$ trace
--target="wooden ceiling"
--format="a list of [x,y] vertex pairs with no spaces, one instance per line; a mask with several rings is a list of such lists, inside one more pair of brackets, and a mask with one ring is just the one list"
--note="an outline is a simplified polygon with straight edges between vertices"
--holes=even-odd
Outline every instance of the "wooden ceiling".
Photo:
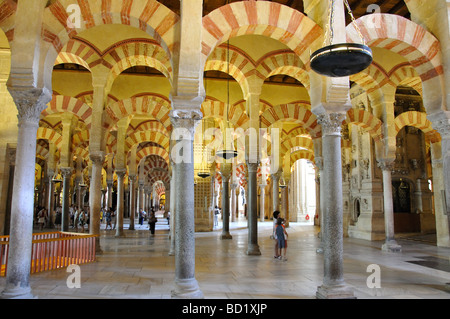
[[[372,13],[372,10],[368,10],[370,5],[377,5],[380,9],[380,13],[390,13],[399,15],[409,19],[410,15],[408,10],[403,0],[381,0],[377,1],[371,0],[348,0],[350,6],[356,19],[357,18],[366,14]],[[218,8],[232,2],[243,1],[241,0],[204,0],[204,9],[203,16]],[[304,10],[303,4],[303,0],[267,0],[269,1],[276,2],[293,8],[301,12]],[[158,1],[179,15],[180,13],[180,0],[160,0]]]

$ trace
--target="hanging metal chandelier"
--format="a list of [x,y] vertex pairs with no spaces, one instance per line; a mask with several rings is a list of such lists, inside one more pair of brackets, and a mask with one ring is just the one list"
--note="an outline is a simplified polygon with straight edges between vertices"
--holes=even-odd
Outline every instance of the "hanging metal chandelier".
[[[238,152],[234,149],[232,139],[231,141],[227,139],[227,134],[225,134],[224,137],[224,149],[216,151],[216,156],[218,156],[226,160],[235,158],[238,156]],[[227,75],[228,73],[227,82],[227,107],[226,111],[227,117],[227,122],[224,126],[226,133],[226,129],[228,126],[229,120],[228,116],[229,114],[230,92],[230,86],[229,82],[230,82],[229,76],[230,72],[230,68],[229,63],[230,65],[229,48],[229,39],[227,42]],[[230,148],[229,149],[226,147],[230,146]]]
[[[350,7],[347,0],[343,0],[350,16],[353,24],[361,39],[362,44],[354,43],[343,43],[333,44],[334,30],[333,31],[334,13],[334,6],[335,0],[329,0],[328,18],[328,22],[324,39],[324,44],[322,48],[314,52],[310,58],[310,64],[312,69],[319,74],[330,77],[341,77],[348,76],[359,73],[368,67],[372,62],[373,58],[371,49],[367,46],[359,28],[357,25]],[[328,38],[330,44],[326,46]]]

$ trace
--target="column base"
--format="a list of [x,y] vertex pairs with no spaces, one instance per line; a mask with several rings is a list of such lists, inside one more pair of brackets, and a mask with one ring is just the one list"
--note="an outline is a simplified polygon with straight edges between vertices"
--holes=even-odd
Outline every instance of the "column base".
[[450,294],[450,282],[448,283],[446,283],[445,287],[445,291],[449,292]]
[[325,286],[323,285],[318,287],[316,294],[316,298],[319,299],[357,299],[354,295],[353,290],[348,286],[344,284],[344,285],[329,286]]
[[176,280],[175,283],[175,288],[176,289],[172,290],[171,295],[172,299],[202,299],[205,297],[204,296],[198,285],[197,279],[193,278],[194,279],[186,279]]
[[31,292],[31,288],[29,287],[25,288],[19,287],[14,287],[12,288],[7,288],[1,293],[0,298],[1,299],[38,299]]
[[118,238],[124,238],[126,237],[124,231],[123,233],[123,229],[122,231],[116,232],[115,237]]
[[248,249],[246,253],[248,255],[253,255],[257,256],[261,255],[261,252],[258,245],[249,245]]
[[389,252],[401,252],[402,249],[400,245],[399,246],[395,240],[391,240],[393,241],[388,241],[383,244],[382,247],[382,251]]
[[232,235],[228,232],[225,232],[221,234],[221,239],[224,240],[232,239]]
[[135,230],[134,226],[129,226],[128,230]]

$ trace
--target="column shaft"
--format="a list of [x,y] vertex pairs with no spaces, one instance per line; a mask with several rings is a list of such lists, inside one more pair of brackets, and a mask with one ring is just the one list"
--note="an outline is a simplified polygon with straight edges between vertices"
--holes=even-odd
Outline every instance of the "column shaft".
[[229,184],[230,176],[228,175],[221,175],[223,176],[222,181],[222,207],[223,227],[222,232],[221,239],[232,239],[232,236],[229,231],[230,213],[230,203],[229,188]]
[[124,237],[125,235],[123,230],[124,212],[124,176],[126,172],[126,170],[118,170],[117,169],[116,174],[118,178],[117,185],[117,217],[116,215],[117,223],[116,232],[115,237]]
[[323,184],[328,190],[325,195],[325,205],[324,209],[325,213],[322,230],[324,253],[324,272],[323,285],[318,288],[316,295],[319,298],[333,299],[338,298],[354,298],[353,293],[347,286],[344,281],[343,274],[343,208],[342,185],[341,142],[341,127],[342,121],[346,117],[342,114],[333,113],[324,115],[318,117],[319,122],[322,126],[323,138],[323,155],[324,177]]
[[261,252],[259,248],[258,243],[257,206],[257,175],[258,163],[251,163],[247,162],[248,174],[248,232],[248,244],[247,255],[261,255]]
[[49,91],[40,89],[23,90],[9,91],[13,97],[19,112],[18,119],[18,135],[16,155],[14,181],[11,208],[9,252],[6,279],[6,285],[5,289],[2,293],[1,298],[33,298],[29,281],[30,273],[33,227],[35,167],[36,143],[36,136],[38,128],[40,115],[45,106],[51,100],[51,95]]
[[63,196],[62,211],[61,226],[61,230],[64,232],[68,232],[69,230],[70,217],[69,210],[69,196],[70,180],[72,172],[72,168],[61,168],[61,170],[63,178]]
[[172,292],[172,298],[204,298],[202,293],[195,278],[195,240],[194,197],[194,174],[193,141],[197,114],[192,114],[188,112],[184,116],[188,115],[193,116],[188,118],[178,117],[172,117],[172,121],[174,128],[171,138],[177,140],[173,150],[171,151],[172,159],[176,164],[174,168],[176,179],[176,197],[175,250],[175,288]]
[[102,251],[100,245],[100,221],[101,199],[101,187],[102,165],[104,160],[104,156],[102,152],[98,152],[96,153],[91,153],[90,156],[92,163],[92,175],[90,185],[89,202],[90,200],[90,219],[89,228],[90,234],[99,236],[96,239],[96,253],[101,255]]
[[382,169],[383,179],[383,187],[384,209],[385,230],[386,236],[385,242],[382,246],[382,250],[392,252],[400,252],[402,247],[395,242],[394,221],[393,196],[392,195],[392,184],[391,171],[393,168],[393,161],[382,161],[378,161],[378,166]]

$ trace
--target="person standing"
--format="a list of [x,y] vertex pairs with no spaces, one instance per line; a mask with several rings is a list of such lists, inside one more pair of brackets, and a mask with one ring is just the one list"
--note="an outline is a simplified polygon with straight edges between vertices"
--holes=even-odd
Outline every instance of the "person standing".
[[273,232],[271,238],[274,239],[275,239],[274,256],[274,258],[279,258],[278,249],[278,241],[276,240],[276,236],[277,220],[280,214],[280,212],[278,211],[274,211],[273,216]]
[[283,225],[283,219],[278,217],[277,221],[277,225],[276,229],[275,234],[277,240],[279,252],[278,255],[278,259],[285,261],[287,260],[286,254],[287,248],[287,239],[288,235]]

